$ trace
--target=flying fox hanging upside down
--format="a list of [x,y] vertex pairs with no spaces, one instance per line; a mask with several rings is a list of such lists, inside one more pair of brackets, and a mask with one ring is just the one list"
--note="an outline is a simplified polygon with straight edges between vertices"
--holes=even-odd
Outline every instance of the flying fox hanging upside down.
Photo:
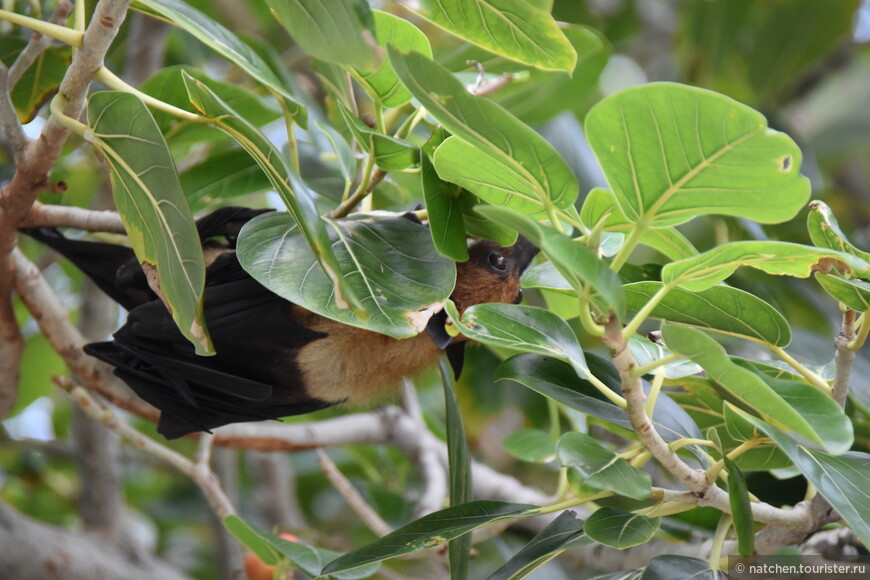
[[[126,324],[115,333],[113,341],[88,344],[85,352],[114,366],[116,374],[142,398],[162,411],[157,430],[170,439],[236,422],[257,421],[307,413],[341,403],[364,404],[389,394],[402,377],[411,376],[446,352],[456,373],[461,369],[465,337],[451,337],[445,330],[446,316],[442,311],[431,319],[424,334],[401,340],[330,320],[290,302],[267,290],[240,267],[234,250],[237,234],[246,222],[265,211],[226,206],[196,221],[207,258],[214,257],[205,272],[204,315],[216,352],[215,356],[198,356],[176,326],[162,301],[150,290],[147,280],[130,247],[67,239],[57,230],[46,228],[24,231],[69,259],[113,299],[129,311]],[[451,297],[461,312],[472,305],[487,302],[513,303],[522,299],[518,280],[538,250],[521,236],[513,247],[503,247],[491,241],[478,241],[469,249],[470,260],[458,263],[456,284]],[[227,241],[223,245],[214,241],[218,236]]]

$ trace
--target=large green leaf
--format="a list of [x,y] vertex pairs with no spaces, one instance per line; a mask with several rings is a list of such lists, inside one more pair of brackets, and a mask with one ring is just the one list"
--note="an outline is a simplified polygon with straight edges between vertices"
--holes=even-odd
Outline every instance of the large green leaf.
[[630,513],[620,511],[610,507],[602,507],[589,516],[584,524],[584,530],[590,539],[610,547],[618,549],[624,549],[644,543],[651,539],[660,526],[660,518],[649,518]]
[[478,341],[523,352],[541,354],[559,359],[569,363],[581,378],[587,378],[589,374],[583,351],[569,325],[554,313],[538,307],[524,305],[492,303],[474,305],[464,311],[461,318],[452,302],[446,302],[445,307],[453,322],[465,336]]
[[548,206],[567,210],[578,196],[578,183],[567,164],[541,136],[495,103],[468,93],[463,85],[446,69],[425,56],[415,52],[404,54],[390,48],[389,55],[396,73],[406,87],[435,118],[454,135],[440,145],[434,156],[435,167],[443,179],[459,184],[491,204],[510,206],[521,213],[546,215]]
[[449,32],[465,40],[508,58],[544,69],[573,71],[577,58],[576,52],[548,11],[536,4],[522,0],[422,0],[417,13]]
[[445,509],[430,514],[396,530],[363,547],[343,555],[330,563],[321,571],[321,575],[329,575],[439,545],[465,534],[475,529],[499,520],[529,515],[540,508],[531,505],[506,503],[497,501],[481,500]]
[[853,255],[823,248],[817,248],[794,243],[774,241],[738,241],[723,244],[697,256],[668,264],[662,269],[662,281],[669,286],[679,286],[688,291],[697,292],[708,288],[730,276],[736,269],[742,266],[753,267],[769,274],[792,276],[806,278],[814,271],[827,271],[834,267],[843,267],[862,272],[870,269],[870,264]]
[[455,267],[452,261],[439,255],[434,249],[428,230],[420,224],[401,217],[386,219],[360,215],[354,218],[332,222],[331,249],[337,261],[337,272],[355,294],[360,297],[362,306],[371,316],[362,318],[350,310],[337,307],[332,297],[332,283],[318,266],[305,240],[296,231],[295,219],[285,213],[269,213],[257,217],[246,225],[239,236],[238,253],[240,263],[258,281],[273,292],[312,311],[337,321],[399,338],[414,336],[422,330],[433,310],[417,312],[447,298],[452,291],[455,280]]
[[134,0],[133,7],[155,15],[186,31],[223,57],[238,66],[253,78],[277,93],[284,99],[289,112],[304,129],[307,125],[307,110],[290,93],[264,60],[250,47],[223,26],[181,0]]
[[640,500],[649,496],[651,485],[650,475],[634,467],[625,460],[606,448],[589,435],[577,432],[570,432],[563,435],[558,441],[558,457],[561,465],[574,469],[582,476],[584,485],[599,490],[609,490],[625,496]]
[[[823,436],[835,415],[829,415],[831,409],[819,410],[809,414],[807,409],[796,410],[794,406],[755,373],[732,362],[721,345],[701,331],[666,323],[662,328],[663,337],[667,345],[675,351],[687,356],[702,366],[709,377],[715,381],[744,404],[749,406],[766,419],[789,428],[809,439],[832,449],[842,450],[844,438],[839,436]],[[807,389],[814,388],[806,384]]]
[[670,83],[653,83],[624,90],[598,103],[587,115],[585,127],[589,142],[599,160],[620,207],[627,218],[646,227],[662,227],[676,225],[703,214],[736,215],[764,223],[777,223],[793,218],[810,196],[810,183],[800,173],[801,151],[788,135],[769,129],[763,115],[723,95],[697,88]]
[[533,571],[553,558],[570,548],[590,543],[590,539],[583,532],[583,520],[577,519],[575,512],[569,510],[563,512],[525,545],[504,564],[489,576],[488,580],[518,580],[526,577]]
[[838,221],[829,207],[823,201],[815,200],[809,204],[809,210],[807,218],[807,230],[814,245],[823,248],[827,248],[854,255],[870,264],[870,254],[854,246],[848,239],[840,227]]
[[[431,58],[432,52],[428,39],[425,34],[410,22],[385,12],[374,10],[375,36],[377,44],[385,50],[391,45],[401,52],[415,51]],[[386,107],[399,107],[409,102],[413,97],[401,83],[395,73],[388,56],[385,56],[377,69],[372,72],[351,68],[351,72],[373,98],[378,100]]]
[[849,525],[861,541],[867,544],[870,540],[870,471],[870,455],[864,453],[852,452],[838,457],[796,442],[785,432],[772,425],[745,413],[738,411],[744,418],[772,439],[785,452],[807,479],[831,504]]
[[289,32],[305,52],[319,59],[370,70],[377,66],[378,60],[373,47],[366,36],[371,34],[374,23],[368,3],[362,0],[266,0],[267,5],[271,8],[278,20]]
[[677,579],[692,580],[724,580],[728,577],[720,570],[713,570],[707,561],[691,557],[670,555],[654,557],[647,565],[641,577],[642,580],[673,580]]
[[188,168],[178,176],[193,213],[219,202],[246,195],[268,191],[271,187],[270,182],[257,163],[243,150],[232,150],[209,156],[201,162]]
[[249,123],[240,117],[209,88],[192,77],[183,75],[193,105],[217,127],[232,137],[253,157],[283,200],[299,231],[322,269],[335,288],[334,297],[337,308],[350,308],[360,314],[364,312],[358,298],[345,279],[338,274],[339,270],[324,224],[314,204],[313,195],[301,179],[292,172],[286,159],[264,135]]
[[178,178],[173,161],[162,135],[146,106],[134,94],[105,91],[93,94],[88,103],[88,118],[94,133],[91,141],[110,165],[113,194],[116,205],[137,258],[157,285],[177,326],[184,336],[190,340],[199,355],[215,354],[204,321],[201,298],[205,281],[204,260],[198,233]]
[[618,317],[624,318],[625,306],[621,283],[618,277],[592,249],[549,226],[539,223],[528,217],[506,208],[490,206],[480,206],[477,211],[488,218],[513,228],[542,250],[558,271],[567,279],[574,289],[587,293],[593,298],[601,297],[607,310],[613,310]]
[[[651,317],[764,342],[783,347],[788,345],[791,339],[790,327],[784,317],[774,308],[766,302],[752,294],[732,287],[717,285],[697,292],[692,292],[679,288],[672,289],[656,306],[651,313]],[[623,287],[628,308],[635,311],[641,309],[664,285],[660,282],[649,281],[628,284]]]
[[[600,223],[604,231],[628,233],[635,227],[634,222],[628,219],[617,204],[613,194],[610,190],[598,187],[591,190],[584,201],[581,212],[581,219],[588,227],[593,228]],[[672,260],[678,260],[699,254],[697,250],[692,244],[680,231],[673,227],[644,230],[640,242],[659,251]]]

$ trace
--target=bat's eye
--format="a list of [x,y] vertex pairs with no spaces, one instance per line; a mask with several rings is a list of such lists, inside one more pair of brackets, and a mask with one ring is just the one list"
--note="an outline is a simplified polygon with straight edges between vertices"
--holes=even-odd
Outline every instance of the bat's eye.
[[496,252],[493,252],[488,255],[488,260],[490,265],[495,269],[501,272],[503,272],[507,269],[508,265],[508,259],[503,255]]

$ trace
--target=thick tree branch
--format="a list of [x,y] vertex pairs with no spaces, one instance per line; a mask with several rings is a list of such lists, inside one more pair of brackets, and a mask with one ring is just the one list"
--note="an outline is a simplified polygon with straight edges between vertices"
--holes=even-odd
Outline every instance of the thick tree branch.
[[[0,342],[0,417],[5,416],[11,409],[17,395],[19,372],[19,363],[22,341],[11,304],[12,286],[11,266],[9,260],[15,241],[20,220],[28,211],[40,191],[48,186],[50,170],[58,157],[70,132],[55,119],[49,117],[38,139],[29,142],[16,157],[16,171],[12,179],[0,191]],[[123,22],[130,0],[103,0],[97,4],[91,22],[84,34],[82,46],[77,51],[59,89],[59,95],[67,100],[66,114],[77,119],[83,111],[88,87],[94,74],[103,64],[104,57]]]

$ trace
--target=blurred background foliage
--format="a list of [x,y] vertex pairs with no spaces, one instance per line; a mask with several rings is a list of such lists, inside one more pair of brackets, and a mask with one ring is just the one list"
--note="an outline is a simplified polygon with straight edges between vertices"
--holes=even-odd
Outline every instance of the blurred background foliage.
[[[466,61],[480,61],[487,74],[513,73],[515,79],[491,97],[539,130],[564,155],[581,182],[581,197],[604,181],[583,135],[583,115],[596,101],[624,87],[657,80],[678,81],[722,92],[763,112],[773,127],[789,134],[802,146],[804,171],[813,181],[813,197],[829,204],[852,241],[870,251],[870,2],[863,0],[553,0],[553,15],[568,26],[567,36],[584,54],[573,75],[532,70],[463,44],[426,22],[416,22],[431,40],[435,58],[471,82],[477,73]],[[0,498],[41,521],[66,526],[76,526],[78,483],[69,438],[71,410],[67,396],[52,385],[51,377],[66,371],[21,305],[17,305],[27,342],[22,368],[22,392],[15,414],[0,426]],[[215,526],[196,486],[129,446],[123,448],[125,494],[135,532],[171,562],[198,578],[215,578]],[[314,451],[289,454],[287,463],[296,512],[280,519],[257,502],[255,455],[221,449],[217,466],[244,518],[265,529],[287,529],[309,542],[342,551],[374,539],[322,475]],[[468,437],[477,458],[549,493],[556,478],[548,466],[521,461],[504,449],[503,438],[522,428],[548,428],[547,403],[532,391],[510,382],[495,383],[493,370],[504,354],[480,347],[471,349],[457,390]],[[334,118],[338,114],[329,91],[346,89],[333,65],[312,62],[258,0],[189,0],[192,5],[241,36],[270,61],[307,104]],[[260,206],[273,203],[261,173],[235,171],[245,162],[228,138],[208,128],[180,127],[170,142],[195,213],[228,203]],[[838,327],[837,305],[812,283],[742,271],[730,281],[774,304],[792,324],[795,338],[790,350],[805,360],[827,365],[833,356],[832,336]],[[330,450],[332,458],[388,523],[398,526],[410,519],[419,476],[405,457],[395,450],[364,445]],[[189,35],[173,27],[155,26],[150,39],[166,48],[149,80],[126,68],[133,50],[130,27],[146,25],[141,14],[132,14],[108,58],[109,67],[154,88],[161,81],[159,68],[187,66],[244,89],[252,88],[244,76]],[[738,218],[704,217],[680,228],[702,251],[729,239],[775,239],[808,242],[804,213],[789,223],[761,227]],[[53,174],[70,185],[62,196],[46,194],[45,202],[102,208],[108,187],[93,157],[81,153],[74,138]],[[344,182],[334,162],[325,156],[316,140],[301,135],[302,173],[316,191],[339,200]],[[853,397],[848,410],[856,425],[856,449],[870,452],[870,358],[860,352],[852,384]],[[77,271],[48,257],[27,239],[20,244],[39,262],[76,319],[82,278]],[[405,211],[420,202],[416,178],[393,172],[376,190],[375,207]],[[804,490],[800,478],[782,482],[767,472],[752,473],[750,486],[760,498],[779,505],[801,500]],[[471,574],[489,572],[528,538],[517,530],[480,546]],[[437,434],[444,433],[443,402],[437,372],[421,376],[418,389],[428,425]],[[677,540],[690,531],[711,534],[720,514],[702,509],[686,512],[683,525],[669,530]],[[263,98],[239,92],[262,125],[276,120],[280,113]],[[21,32],[7,25],[0,36],[0,59],[22,42]],[[569,559],[545,567],[542,578],[578,577]],[[557,296],[533,295],[529,299],[571,317]],[[371,5],[407,18],[412,16],[398,4],[385,0]],[[234,173],[239,180],[218,188],[212,186],[219,172]],[[345,411],[328,410],[288,421],[313,420]],[[392,563],[413,576],[413,560]],[[177,448],[191,455],[194,443],[181,440]],[[10,163],[0,164],[0,179],[12,175]],[[153,435],[153,425],[133,419],[138,428]],[[634,262],[661,262],[653,252]],[[58,48],[54,67],[69,58]],[[22,2],[7,1],[8,8],[24,10]],[[50,14],[53,3],[44,2],[43,11]]]

